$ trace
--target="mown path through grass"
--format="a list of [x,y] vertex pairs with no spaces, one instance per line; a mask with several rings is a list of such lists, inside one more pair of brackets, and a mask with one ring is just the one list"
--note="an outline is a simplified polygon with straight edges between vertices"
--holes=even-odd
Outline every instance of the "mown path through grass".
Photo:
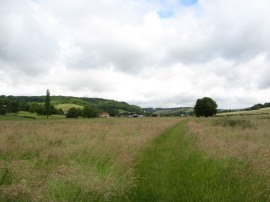
[[134,196],[130,198],[133,201],[267,201],[270,193],[254,193],[255,189],[261,190],[265,190],[263,186],[256,181],[256,177],[251,173],[247,162],[240,162],[234,159],[212,159],[204,155],[196,146],[196,136],[188,133],[187,121],[182,121],[173,127],[165,131],[161,136],[156,139],[150,147],[141,154],[139,162],[136,168],[136,172],[139,179],[138,185]]

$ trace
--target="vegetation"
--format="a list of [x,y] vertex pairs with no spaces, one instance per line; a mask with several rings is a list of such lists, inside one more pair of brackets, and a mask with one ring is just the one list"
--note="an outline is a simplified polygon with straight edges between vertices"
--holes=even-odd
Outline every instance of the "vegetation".
[[[153,146],[148,148],[141,153],[140,160],[136,168],[139,181],[133,200],[136,201],[268,201],[270,198],[270,191],[269,182],[270,180],[269,169],[266,174],[264,169],[253,171],[257,165],[251,162],[253,159],[246,160],[250,154],[234,156],[229,154],[222,158],[216,155],[214,150],[207,154],[207,148],[204,144],[209,138],[206,132],[199,130],[204,126],[199,123],[191,121],[184,121],[167,130],[159,137],[154,141]],[[269,162],[266,157],[261,163],[266,169]],[[241,149],[242,144],[237,144],[235,148]],[[207,127],[211,131],[211,126]]]
[[50,100],[50,93],[48,89],[47,89],[46,93],[45,108],[47,119],[50,113],[50,105],[51,107]]
[[261,108],[257,110],[240,110],[228,111],[230,112],[223,111],[217,114],[217,116],[221,116],[225,117],[232,116],[248,116],[261,115],[265,115],[270,114],[270,107],[266,108]]
[[89,119],[90,118],[98,117],[99,115],[99,113],[98,108],[97,110],[94,106],[90,105],[86,105],[88,106],[85,106],[82,113],[83,117],[85,117]]
[[156,115],[164,117],[175,117],[186,116],[190,116],[194,115],[194,111],[193,107],[180,107],[176,108],[143,108],[143,111],[145,111],[145,115],[148,116],[154,116]]
[[71,108],[67,111],[66,118],[79,118],[77,117],[82,116],[82,110],[79,108],[75,108],[73,107]]
[[[61,114],[68,111],[72,107],[68,107],[68,109],[63,109],[69,105],[73,105],[80,106],[74,108],[82,108],[85,106],[90,105],[96,108],[100,111],[108,112],[112,116],[116,116],[136,114],[143,114],[142,109],[138,106],[129,104],[125,102],[120,102],[112,100],[108,100],[99,98],[82,98],[66,96],[50,96],[47,91],[45,96],[3,96],[5,95],[0,96],[0,113],[3,114],[13,112],[23,111],[27,111],[41,115]],[[59,106],[63,105],[63,108],[59,107]]]
[[[269,170],[270,140],[270,115],[251,116],[219,117],[205,119],[189,118],[185,119],[173,118],[149,118],[131,119],[127,118],[107,119],[57,119],[52,114],[47,121],[46,115],[34,115],[35,120],[28,118],[23,121],[16,116],[12,116],[14,120],[0,120],[0,201],[166,201],[270,201],[270,174]],[[19,112],[19,116],[32,116],[30,112]],[[11,117],[9,113],[4,117]]]
[[176,119],[153,119],[149,118],[139,119],[130,119],[126,118],[112,119],[87,119],[71,120],[65,119],[52,121],[51,115],[47,121],[44,115],[44,120],[10,121],[0,121],[0,201],[111,201],[119,199],[125,199],[135,187],[137,182],[134,173],[134,169],[136,162],[136,157],[139,151],[151,143],[153,139],[160,135],[160,132],[180,121]]
[[[126,103],[94,98],[80,98],[57,96],[51,97],[48,90],[46,94],[50,99],[44,97],[28,97],[0,96],[0,201],[270,201],[270,164],[269,160],[270,152],[270,109],[261,105],[255,105],[254,110],[237,112],[223,113],[213,118],[146,118],[130,119],[126,118],[104,119],[90,119],[98,116],[100,112],[106,111],[117,116],[122,114],[141,113],[142,109]],[[197,99],[195,107],[196,116],[213,116],[217,111],[217,104],[210,98]],[[146,115],[158,114],[162,116],[180,116],[192,113],[193,108],[181,108],[153,109],[149,108],[143,110]],[[83,117],[87,119],[65,119]]]
[[215,115],[217,112],[217,108],[218,106],[214,100],[208,97],[203,97],[205,98],[199,99],[197,100],[194,109],[194,111],[197,117],[203,116],[207,117]]
[[260,104],[255,104],[255,105],[249,108],[246,109],[249,110],[256,110],[264,108],[266,108],[270,107],[270,103],[266,103],[262,104],[258,103]]
[[57,104],[59,105],[55,105],[56,110],[57,109],[61,109],[66,112],[71,108],[73,107],[77,109],[78,108],[83,109],[83,106],[75,104]]

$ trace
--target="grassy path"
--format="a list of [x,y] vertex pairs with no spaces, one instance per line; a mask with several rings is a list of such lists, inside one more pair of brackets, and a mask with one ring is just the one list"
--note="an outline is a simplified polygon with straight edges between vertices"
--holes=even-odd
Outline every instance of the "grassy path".
[[139,163],[136,168],[137,174],[139,177],[139,181],[135,196],[132,199],[132,201],[267,201],[267,194],[260,193],[260,195],[254,194],[253,187],[253,183],[257,181],[254,176],[250,177],[248,164],[230,159],[211,159],[205,156],[197,149],[195,145],[196,140],[195,136],[187,135],[188,131],[185,120],[166,131],[158,138],[154,142],[152,146],[142,153]]
[[[138,173],[137,173],[140,177],[140,182],[138,186],[137,192],[137,196],[136,200],[141,201],[159,201],[167,200],[170,198],[177,198],[178,193],[177,190],[180,189],[181,184],[181,176],[176,177],[179,173],[178,167],[180,166],[175,164],[181,164],[182,148],[181,144],[183,144],[181,135],[180,134],[185,132],[185,127],[183,127],[183,122],[167,130],[161,137],[156,140],[151,148],[146,151],[143,155],[142,160],[138,166]],[[180,156],[176,154],[180,152]]]

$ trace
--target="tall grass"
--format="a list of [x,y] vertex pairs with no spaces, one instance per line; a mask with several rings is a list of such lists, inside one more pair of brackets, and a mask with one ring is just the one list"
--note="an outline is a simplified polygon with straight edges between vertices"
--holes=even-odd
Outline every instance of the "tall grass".
[[189,132],[186,126],[186,123],[182,122],[174,127],[170,128],[154,141],[153,145],[141,154],[141,159],[136,167],[139,178],[139,182],[133,201],[268,201],[270,198],[270,191],[267,185],[267,180],[261,175],[253,171],[252,165],[249,161],[232,158],[214,158],[202,152],[199,146],[199,139],[196,134]]
[[0,201],[109,201],[115,198],[125,198],[136,185],[136,179],[134,173],[135,158],[138,152],[148,144],[165,129],[175,124],[179,120],[175,119],[165,119],[161,118],[153,119],[130,119],[117,119],[70,120],[16,121],[0,121]]
[[[270,160],[270,119],[263,117],[250,118],[246,117],[233,117],[224,119],[209,118],[197,119],[189,119],[178,124],[179,120],[175,118],[109,119],[73,120],[52,120],[0,121],[0,201],[270,201]],[[160,132],[166,130],[161,136]]]

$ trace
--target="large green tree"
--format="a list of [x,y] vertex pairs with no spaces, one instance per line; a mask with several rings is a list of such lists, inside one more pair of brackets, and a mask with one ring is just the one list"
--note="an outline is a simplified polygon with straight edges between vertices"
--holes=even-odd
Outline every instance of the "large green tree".
[[93,106],[92,105],[88,105],[84,107],[83,110],[83,117],[90,118],[98,117],[99,114],[97,109]]
[[203,116],[207,117],[215,115],[217,112],[217,108],[218,106],[214,100],[208,97],[203,97],[205,98],[198,99],[196,102],[194,109],[194,111],[197,117]]

